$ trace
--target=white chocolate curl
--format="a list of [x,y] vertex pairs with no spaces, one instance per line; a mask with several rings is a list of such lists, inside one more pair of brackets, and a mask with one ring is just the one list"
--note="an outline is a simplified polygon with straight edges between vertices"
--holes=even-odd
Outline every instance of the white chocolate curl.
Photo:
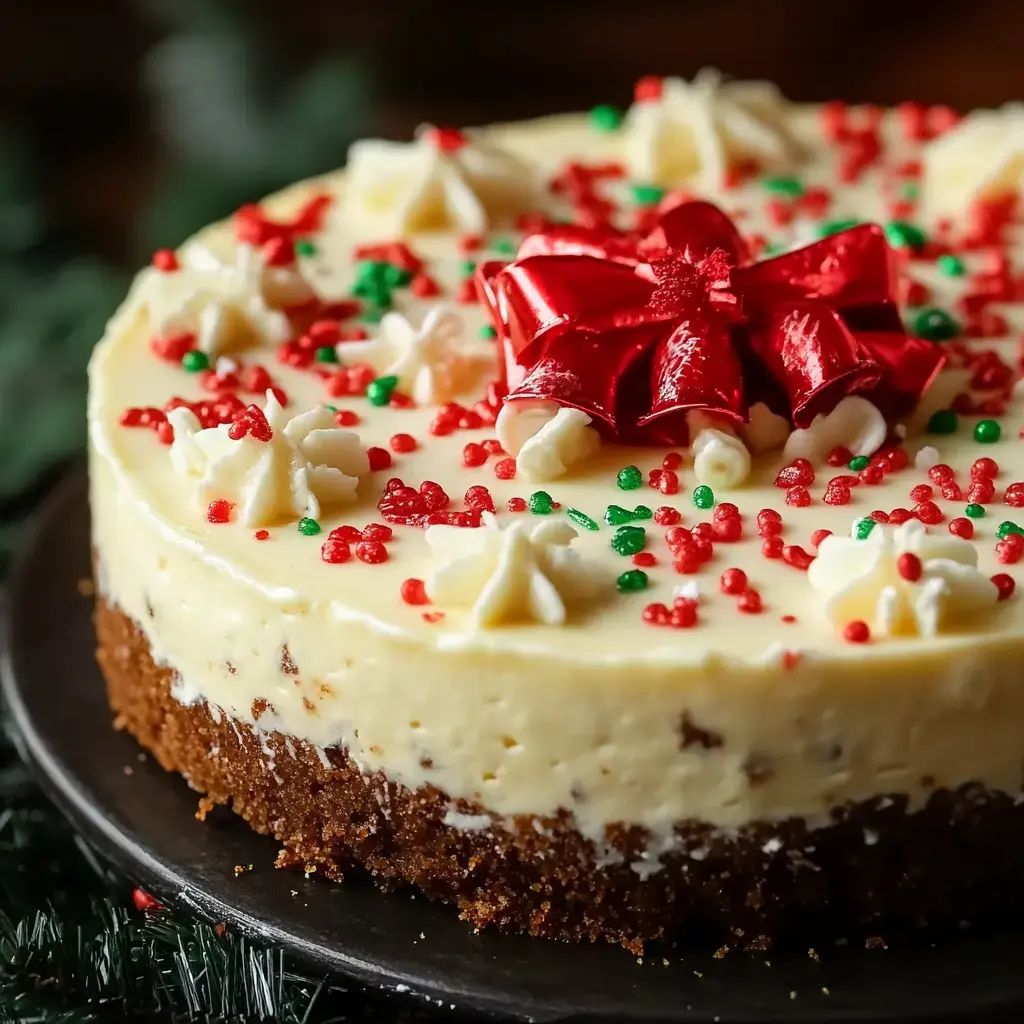
[[497,438],[505,451],[516,457],[517,472],[532,482],[550,481],[564,475],[570,466],[591,456],[600,445],[600,435],[590,425],[591,417],[576,409],[562,408],[555,403],[537,400],[517,400],[504,403],[496,422]]
[[813,462],[821,462],[833,448],[842,446],[849,450],[853,456],[871,456],[884,444],[887,433],[887,424],[880,411],[868,400],[859,396],[849,396],[842,399],[830,413],[817,416],[808,428],[792,430],[782,453],[787,460],[803,457]]

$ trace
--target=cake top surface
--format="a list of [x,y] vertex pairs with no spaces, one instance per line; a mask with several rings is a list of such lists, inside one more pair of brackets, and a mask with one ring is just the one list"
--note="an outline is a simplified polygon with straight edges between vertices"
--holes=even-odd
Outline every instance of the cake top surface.
[[208,230],[144,270],[92,361],[91,437],[165,535],[268,597],[289,616],[314,607],[410,644],[455,652],[504,651],[591,663],[671,662],[705,669],[786,669],[804,658],[917,661],[983,645],[1014,650],[1024,636],[1012,569],[1024,552],[1024,458],[1019,373],[1021,235],[1013,204],[1022,170],[1020,113],[1012,108],[959,120],[945,108],[792,107],[768,86],[702,75],[693,81],[644,79],[626,116],[611,108],[465,132],[426,127],[410,144],[368,140],[353,147],[347,170],[299,185]]

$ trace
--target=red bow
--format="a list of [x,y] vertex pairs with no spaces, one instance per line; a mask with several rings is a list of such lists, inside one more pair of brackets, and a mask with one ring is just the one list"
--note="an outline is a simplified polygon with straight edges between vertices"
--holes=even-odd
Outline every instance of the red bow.
[[560,226],[525,239],[513,264],[485,263],[477,269],[477,287],[503,347],[508,399],[545,399],[586,412],[613,438],[634,442],[686,444],[685,411],[699,408],[743,422],[751,405],[762,401],[797,427],[806,427],[817,414],[830,412],[845,395],[865,394],[890,418],[908,414],[945,361],[935,345],[906,335],[894,300],[896,277],[894,257],[878,225],[859,225],[789,253],[756,263],[728,215],[707,202],[686,202],[664,213],[654,230],[639,242],[611,229]]

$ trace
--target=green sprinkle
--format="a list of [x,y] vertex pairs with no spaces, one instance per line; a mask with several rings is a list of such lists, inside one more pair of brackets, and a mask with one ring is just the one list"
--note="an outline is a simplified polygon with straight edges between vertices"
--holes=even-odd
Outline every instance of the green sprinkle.
[[710,509],[714,504],[714,494],[712,489],[706,485],[700,485],[694,489],[692,497],[693,503],[697,508],[704,509]]
[[640,488],[643,483],[643,475],[638,467],[630,465],[619,470],[616,477],[617,486],[622,490],[634,490]]
[[905,221],[894,221],[885,225],[884,229],[887,239],[892,246],[898,248],[908,248],[914,250],[920,250],[926,244],[926,237],[923,231],[915,225]]
[[648,577],[646,573],[638,569],[634,569],[623,573],[617,579],[616,584],[619,591],[625,593],[639,591],[646,589],[648,582]]
[[646,543],[646,532],[643,528],[635,526],[621,526],[616,531],[611,540],[611,546],[619,555],[630,556],[642,551]]
[[379,323],[387,311],[390,305],[390,295],[388,295],[387,301],[384,305],[376,304],[366,306],[359,318],[361,321],[369,323]]
[[866,468],[870,465],[870,458],[866,456],[859,456],[851,459],[848,463],[848,467],[851,471],[858,472]]
[[385,266],[382,277],[386,284],[392,287],[403,287],[411,281],[413,276],[411,272],[396,265],[388,263]]
[[1001,540],[1011,533],[1024,535],[1024,529],[1011,521],[1003,521],[999,526],[997,530],[997,538]]
[[209,369],[209,360],[206,354],[199,350],[190,350],[183,355],[181,362],[182,367],[187,371],[191,373],[197,373]]
[[854,526],[854,537],[859,540],[865,540],[870,534],[877,524],[875,520],[869,517],[858,519]]
[[553,508],[553,500],[549,493],[542,491],[536,491],[529,496],[528,503],[529,511],[535,515],[546,515],[551,513]]
[[785,251],[785,246],[779,243],[767,242],[762,249],[762,255],[768,257],[779,254]]
[[397,386],[399,379],[395,376],[385,376],[371,381],[367,388],[366,397],[372,405],[380,407],[386,406],[389,402],[392,394]]
[[517,249],[515,242],[502,236],[491,241],[490,248],[493,252],[503,255],[514,255]]
[[480,327],[478,333],[479,337],[484,340],[494,340],[497,336],[497,331],[492,325],[485,325]]
[[609,525],[619,525],[628,523],[632,521],[633,517],[632,513],[628,510],[617,505],[609,505],[606,510],[604,516],[605,522]]
[[639,505],[634,508],[632,515],[632,520],[647,520],[653,518],[653,512],[648,506]]
[[323,346],[317,348],[315,355],[316,361],[323,363],[337,363],[338,359],[337,352],[333,346]]
[[599,524],[593,519],[581,511],[574,508],[570,508],[566,510],[566,516],[572,521],[583,528],[590,531],[595,531],[599,530]]
[[826,222],[821,225],[819,229],[819,237],[826,237],[840,232],[856,226],[861,222],[856,219],[839,219]]
[[958,322],[946,311],[935,307],[929,307],[918,313],[913,321],[913,330],[916,336],[931,341],[944,341],[960,336],[961,328]]
[[905,182],[900,189],[900,194],[902,199],[912,201],[917,199],[920,193],[920,186],[915,182]]
[[361,260],[356,263],[354,267],[357,281],[372,280],[381,280],[388,266],[385,261],[373,260]]
[[612,132],[617,130],[621,125],[624,116],[622,111],[613,105],[601,104],[592,108],[589,116],[592,127],[601,132]]
[[997,442],[1000,438],[1001,434],[1001,428],[999,422],[993,419],[985,419],[978,422],[975,427],[973,434],[975,441],[986,444]]
[[962,260],[954,254],[948,253],[944,253],[937,258],[937,265],[940,271],[946,275],[952,277],[959,277],[964,275],[965,271],[965,266]]
[[651,206],[657,204],[662,198],[664,194],[664,189],[656,185],[640,184],[634,183],[631,187],[633,198],[637,205],[642,206]]
[[298,531],[305,536],[315,536],[321,532],[320,524],[314,518],[304,517],[298,521]]
[[958,417],[956,413],[951,410],[941,410],[932,414],[927,423],[927,432],[933,434],[941,434],[945,435],[954,433],[958,427]]
[[316,255],[317,251],[316,247],[312,242],[307,239],[300,239],[295,242],[294,248],[297,255],[305,257],[311,257]]
[[774,176],[762,180],[761,185],[767,191],[775,195],[793,198],[798,198],[804,194],[804,188],[802,184],[797,178],[788,176]]
[[335,413],[339,410],[336,406],[328,404],[326,407],[330,412]]
[[983,505],[976,503],[969,503],[965,509],[965,514],[971,518],[980,518],[985,516],[985,509]]
[[476,271],[477,264],[474,260],[466,260],[461,263],[460,268],[463,276],[467,277],[471,275]]

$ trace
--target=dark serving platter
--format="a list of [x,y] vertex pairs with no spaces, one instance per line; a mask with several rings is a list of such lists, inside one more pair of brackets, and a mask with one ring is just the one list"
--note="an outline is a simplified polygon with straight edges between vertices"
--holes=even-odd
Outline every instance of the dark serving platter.
[[[569,946],[494,933],[476,934],[449,909],[408,893],[385,895],[361,880],[335,886],[272,868],[277,846],[222,809],[202,824],[194,818],[198,796],[179,777],[163,772],[127,735],[113,732],[102,680],[94,661],[90,603],[80,583],[91,575],[86,480],[81,472],[64,482],[40,514],[10,581],[3,641],[3,688],[19,747],[47,792],[89,841],[138,883],[172,904],[290,950],[315,968],[430,1002],[518,1021],[697,1022],[969,1020],[1018,1021],[1024,1010],[1024,930],[971,930],[939,943],[871,951],[853,948],[819,949],[817,961],[804,950],[714,958],[709,951],[657,950],[640,962],[621,949],[608,946]],[[235,877],[237,864],[253,864],[253,870]]]

